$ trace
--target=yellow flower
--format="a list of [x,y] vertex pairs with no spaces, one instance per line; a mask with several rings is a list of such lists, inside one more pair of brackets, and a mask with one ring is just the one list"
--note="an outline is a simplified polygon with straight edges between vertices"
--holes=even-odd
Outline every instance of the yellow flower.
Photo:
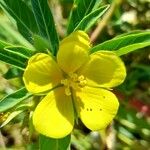
[[26,69],[23,76],[23,80],[28,91],[34,94],[47,93],[47,94],[41,101],[36,108],[33,115],[33,123],[36,130],[40,133],[49,137],[56,138],[61,138],[67,135],[72,131],[74,124],[75,117],[79,117],[86,127],[92,130],[99,130],[105,128],[112,120],[115,116],[117,112],[119,104],[117,98],[113,93],[109,91],[111,88],[120,84],[124,81],[126,74],[125,68],[123,63],[120,58],[116,56],[116,54],[110,51],[99,51],[92,54],[91,55],[89,51],[90,47],[90,41],[88,36],[85,32],[81,31],[76,31],[61,41],[58,53],[56,58],[51,55],[46,54],[42,53],[38,53],[30,58]]

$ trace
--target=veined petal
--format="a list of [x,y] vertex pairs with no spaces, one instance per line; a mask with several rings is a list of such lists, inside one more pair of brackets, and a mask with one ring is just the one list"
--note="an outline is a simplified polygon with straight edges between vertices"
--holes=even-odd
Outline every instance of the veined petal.
[[23,75],[23,80],[28,91],[32,93],[37,93],[44,92],[59,84],[62,78],[63,78],[61,72],[61,71],[56,63],[51,56],[48,55],[43,53],[37,53],[36,55],[32,56],[29,60],[28,64]]
[[81,74],[85,76],[87,80],[87,84],[91,86],[100,87],[110,88],[118,85],[122,83],[124,80],[126,76],[126,70],[124,64],[120,58],[114,53],[109,51],[98,51],[100,52],[96,52],[90,55],[90,61],[79,71],[80,73]]
[[65,92],[63,87],[59,88],[57,88],[53,91],[52,91],[40,102],[36,108],[34,113],[33,114],[33,124],[36,130],[40,133],[49,137],[54,138],[60,138],[64,137],[70,133],[72,131],[74,123],[74,116],[73,107],[71,99],[71,97],[65,95]]
[[107,90],[101,88],[97,88],[85,87],[86,88],[82,88],[81,91],[76,93],[76,108],[80,118],[87,128],[91,129],[92,130],[98,130],[106,128],[110,123],[115,116],[117,112],[119,105],[118,101],[115,95],[111,92]]
[[67,37],[61,41],[59,49],[57,56],[57,60],[59,65],[63,71],[67,73],[71,73],[75,71],[84,63],[88,60],[89,56],[88,51],[90,47],[90,40],[88,36],[85,32],[81,31],[77,31],[75,32],[74,32]]

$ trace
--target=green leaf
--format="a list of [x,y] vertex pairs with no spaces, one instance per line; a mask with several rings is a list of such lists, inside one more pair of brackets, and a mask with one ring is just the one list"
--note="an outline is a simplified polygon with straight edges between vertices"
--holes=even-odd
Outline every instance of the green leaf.
[[84,17],[80,22],[75,29],[76,30],[83,30],[87,31],[92,25],[94,25],[95,22],[108,10],[109,6],[110,5],[106,5],[106,6],[101,7],[93,11]]
[[22,70],[24,70],[25,66],[26,68],[26,63],[31,56],[32,56],[34,52],[35,51],[24,47],[18,46],[6,46],[6,43],[0,41],[0,60],[4,62],[12,65],[17,67],[18,68]]
[[6,54],[6,50],[3,54],[0,49],[0,60],[6,63],[14,66],[22,70],[24,70],[25,66],[25,64],[24,63],[20,61],[15,58],[14,59],[12,54],[11,57],[9,54],[9,57],[7,52]]
[[91,53],[101,50],[105,50],[114,51],[120,56],[124,54],[126,54],[133,51],[150,45],[150,32],[148,31],[144,31],[141,33],[134,34],[118,37],[119,38],[114,38],[105,42],[102,43],[96,46],[91,49]]
[[48,5],[48,1],[46,0],[31,0],[33,9],[37,24],[38,24],[38,26],[40,34],[42,37],[47,39],[50,45],[50,49],[53,54],[56,55],[57,49],[58,51],[59,41],[58,36],[56,31],[55,26],[54,20],[52,14]]
[[150,42],[146,42],[142,43],[139,43],[130,45],[119,49],[120,50],[115,51],[115,52],[118,56],[122,56],[123,55],[131,52],[145,47],[150,45]]
[[22,73],[23,75],[23,71],[15,67],[10,67],[12,68],[9,68],[7,72],[3,75],[4,78],[8,80],[14,78],[19,77]]
[[3,98],[0,102],[0,113],[12,108],[13,107],[24,100],[32,96],[32,94],[28,93],[28,92],[24,87],[20,89],[11,94],[10,94]]
[[0,30],[4,31],[0,33],[3,34],[4,38],[8,40],[6,41],[12,41],[11,39],[13,39],[13,44],[14,43],[18,44],[22,46],[28,47],[29,48],[33,48],[33,45],[22,36],[14,27],[11,23],[9,25],[7,21],[5,21],[5,19],[1,21],[4,22],[0,24]]
[[101,0],[74,0],[74,2],[72,10],[70,14],[68,26],[67,31],[68,35],[69,34],[74,31],[74,30],[78,25],[82,19],[90,13],[92,12],[90,11],[95,11],[95,7],[96,8],[99,6],[97,5],[101,3]]
[[43,135],[40,135],[39,139],[40,149],[41,150],[51,150],[49,149],[56,150],[66,150],[68,149],[70,145],[71,135],[69,135],[61,139],[54,139],[47,137]]
[[0,49],[2,49],[7,46],[12,46],[10,43],[6,43],[6,42],[0,40]]
[[32,40],[32,35],[33,33],[37,33],[38,31],[35,19],[33,13],[30,8],[26,5],[26,3],[21,0],[15,0],[15,2],[12,0],[1,0],[0,3],[1,6],[4,10],[6,12],[12,17],[13,17],[17,24],[18,29],[21,34],[29,41],[31,42]]
[[22,110],[18,110],[16,111],[15,111],[10,114],[9,115],[5,121],[0,125],[0,128],[4,127],[6,125],[13,119],[18,115],[24,111]]
[[38,35],[34,35],[33,37],[34,45],[35,49],[40,52],[44,52],[48,50],[49,48],[50,50],[50,46],[47,40]]
[[3,49],[11,52],[14,52],[21,56],[25,58],[29,58],[33,55],[34,51],[34,50],[24,47],[20,46],[8,46]]
[[[125,36],[135,34],[143,33],[143,30],[132,30],[134,31],[130,31],[126,33],[121,34],[116,36],[115,38],[119,38]],[[147,31],[148,31],[148,30],[147,29]]]

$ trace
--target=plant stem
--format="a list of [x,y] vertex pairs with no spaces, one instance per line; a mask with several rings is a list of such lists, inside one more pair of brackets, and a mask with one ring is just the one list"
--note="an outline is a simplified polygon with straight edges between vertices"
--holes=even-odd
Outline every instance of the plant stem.
[[91,35],[91,36],[90,39],[91,37],[91,42],[94,43],[98,36],[100,36],[101,33],[106,26],[113,15],[113,13],[114,13],[116,8],[122,3],[122,0],[114,0],[111,5],[109,10],[107,11],[102,20],[101,19],[96,28]]

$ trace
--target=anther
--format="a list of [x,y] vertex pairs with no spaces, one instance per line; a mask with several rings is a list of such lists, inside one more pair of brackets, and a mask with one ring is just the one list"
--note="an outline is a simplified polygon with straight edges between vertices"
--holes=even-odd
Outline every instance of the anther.
[[68,96],[72,95],[71,94],[71,92],[69,87],[65,88],[65,94]]
[[83,75],[82,75],[78,77],[78,81],[83,81],[85,79]]
[[61,80],[61,84],[65,85],[66,86],[69,84],[68,79],[63,79],[65,80]]
[[82,87],[86,85],[87,83],[87,81],[85,80],[81,81],[80,81],[79,85]]

